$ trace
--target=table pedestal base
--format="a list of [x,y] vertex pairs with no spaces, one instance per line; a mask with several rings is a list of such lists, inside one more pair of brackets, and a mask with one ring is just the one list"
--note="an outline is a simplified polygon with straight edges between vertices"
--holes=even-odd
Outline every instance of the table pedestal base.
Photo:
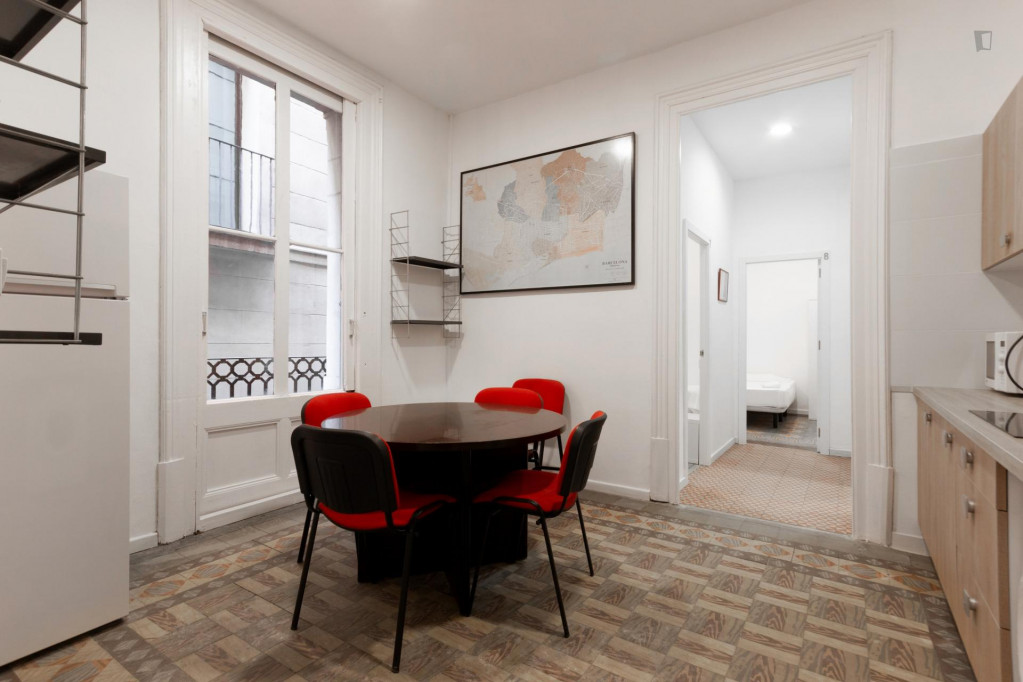
[[[473,496],[497,483],[505,473],[526,467],[526,447],[508,449],[455,452],[405,452],[392,448],[397,476],[401,487],[424,492],[438,492],[452,495],[459,502],[425,518],[417,525],[412,570],[415,574],[445,571],[463,616],[471,613],[469,597],[471,576],[479,551],[486,515],[480,509],[474,514],[471,503]],[[389,533],[356,533],[359,582],[370,582],[401,576],[404,542],[403,537]],[[514,562],[527,557],[526,513],[503,509],[492,521],[482,563]]]

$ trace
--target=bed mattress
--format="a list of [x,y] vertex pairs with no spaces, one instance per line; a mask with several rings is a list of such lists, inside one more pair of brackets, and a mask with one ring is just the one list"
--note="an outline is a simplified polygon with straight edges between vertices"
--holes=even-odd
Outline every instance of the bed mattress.
[[791,406],[795,398],[795,383],[793,379],[769,374],[747,374],[746,406],[749,411],[783,412]]

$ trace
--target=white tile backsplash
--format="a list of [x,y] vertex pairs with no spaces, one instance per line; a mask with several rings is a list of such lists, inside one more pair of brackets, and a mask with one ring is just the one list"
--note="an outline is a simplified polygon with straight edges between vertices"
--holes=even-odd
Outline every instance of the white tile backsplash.
[[892,276],[963,273],[974,273],[978,271],[981,255],[981,213],[974,213],[921,220],[892,222],[890,229],[890,244],[891,272]]
[[892,167],[890,174],[891,191],[890,218],[891,222],[980,213],[981,209],[981,192],[982,178],[981,155],[966,157],[960,157],[914,165]]
[[979,271],[971,273],[957,273],[895,276],[890,279],[891,331],[922,330],[940,332],[944,331],[1016,329],[1023,321],[1018,307],[1023,300],[1023,290],[1017,281],[1000,280]]

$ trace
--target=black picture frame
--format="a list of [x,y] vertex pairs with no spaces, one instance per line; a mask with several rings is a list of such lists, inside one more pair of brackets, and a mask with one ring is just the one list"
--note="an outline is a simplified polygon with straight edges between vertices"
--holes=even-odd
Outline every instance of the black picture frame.
[[[482,295],[502,293],[601,288],[634,286],[636,279],[636,234],[635,216],[636,132],[629,132],[577,144],[463,171],[460,175],[459,210],[459,240],[462,245],[462,265],[459,280],[459,294],[465,296]],[[501,289],[490,289],[483,291],[465,291],[464,283],[465,273],[464,260],[465,256],[464,243],[464,234],[465,228],[463,206],[466,175],[542,157],[590,146],[614,141],[628,137],[631,144],[632,152],[629,172],[630,192],[629,218],[630,222],[630,265],[628,281],[595,283],[589,284],[573,284]]]

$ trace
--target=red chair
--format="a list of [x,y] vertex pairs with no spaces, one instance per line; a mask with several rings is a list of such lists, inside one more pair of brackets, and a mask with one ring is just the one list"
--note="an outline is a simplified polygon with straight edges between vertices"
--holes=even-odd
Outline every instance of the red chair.
[[[565,386],[557,380],[537,378],[524,378],[514,382],[512,387],[533,390],[542,396],[544,409],[564,415]],[[535,462],[534,468],[538,469],[557,470],[559,467],[544,467],[543,462],[545,441],[542,441],[535,445],[530,454],[530,460]],[[563,452],[561,435],[557,434],[557,440],[559,455],[559,465]]]
[[416,524],[419,520],[455,500],[448,495],[415,493],[398,489],[393,460],[388,444],[377,436],[366,432],[326,429],[303,425],[295,428],[291,440],[300,487],[309,491],[314,501],[314,514],[291,626],[292,631],[297,629],[319,521],[321,515],[339,527],[350,531],[404,533],[406,537],[401,588],[392,665],[392,672],[398,672],[399,668],[412,558],[413,540]]
[[494,509],[487,518],[470,594],[470,604],[474,598],[479,576],[479,572],[491,520],[503,508],[512,508],[538,516],[543,531],[565,637],[570,636],[546,519],[554,518],[574,505],[578,513],[590,575],[594,573],[578,492],[585,488],[595,456],[598,442],[606,417],[605,412],[597,411],[591,418],[575,427],[568,438],[559,473],[526,469],[513,471],[494,487],[480,494],[474,500],[474,504],[494,504]]
[[[355,392],[341,392],[318,395],[308,400],[303,406],[301,412],[302,424],[320,427],[324,420],[342,413],[371,407],[370,400],[363,394]],[[308,491],[303,488],[300,480],[300,491],[304,496],[307,507],[307,511],[297,561],[301,564],[305,551],[305,547],[313,514],[313,500]]]
[[477,404],[486,405],[517,406],[540,409],[544,408],[544,401],[540,394],[532,390],[521,388],[494,387],[481,390],[476,396],[474,400]]

